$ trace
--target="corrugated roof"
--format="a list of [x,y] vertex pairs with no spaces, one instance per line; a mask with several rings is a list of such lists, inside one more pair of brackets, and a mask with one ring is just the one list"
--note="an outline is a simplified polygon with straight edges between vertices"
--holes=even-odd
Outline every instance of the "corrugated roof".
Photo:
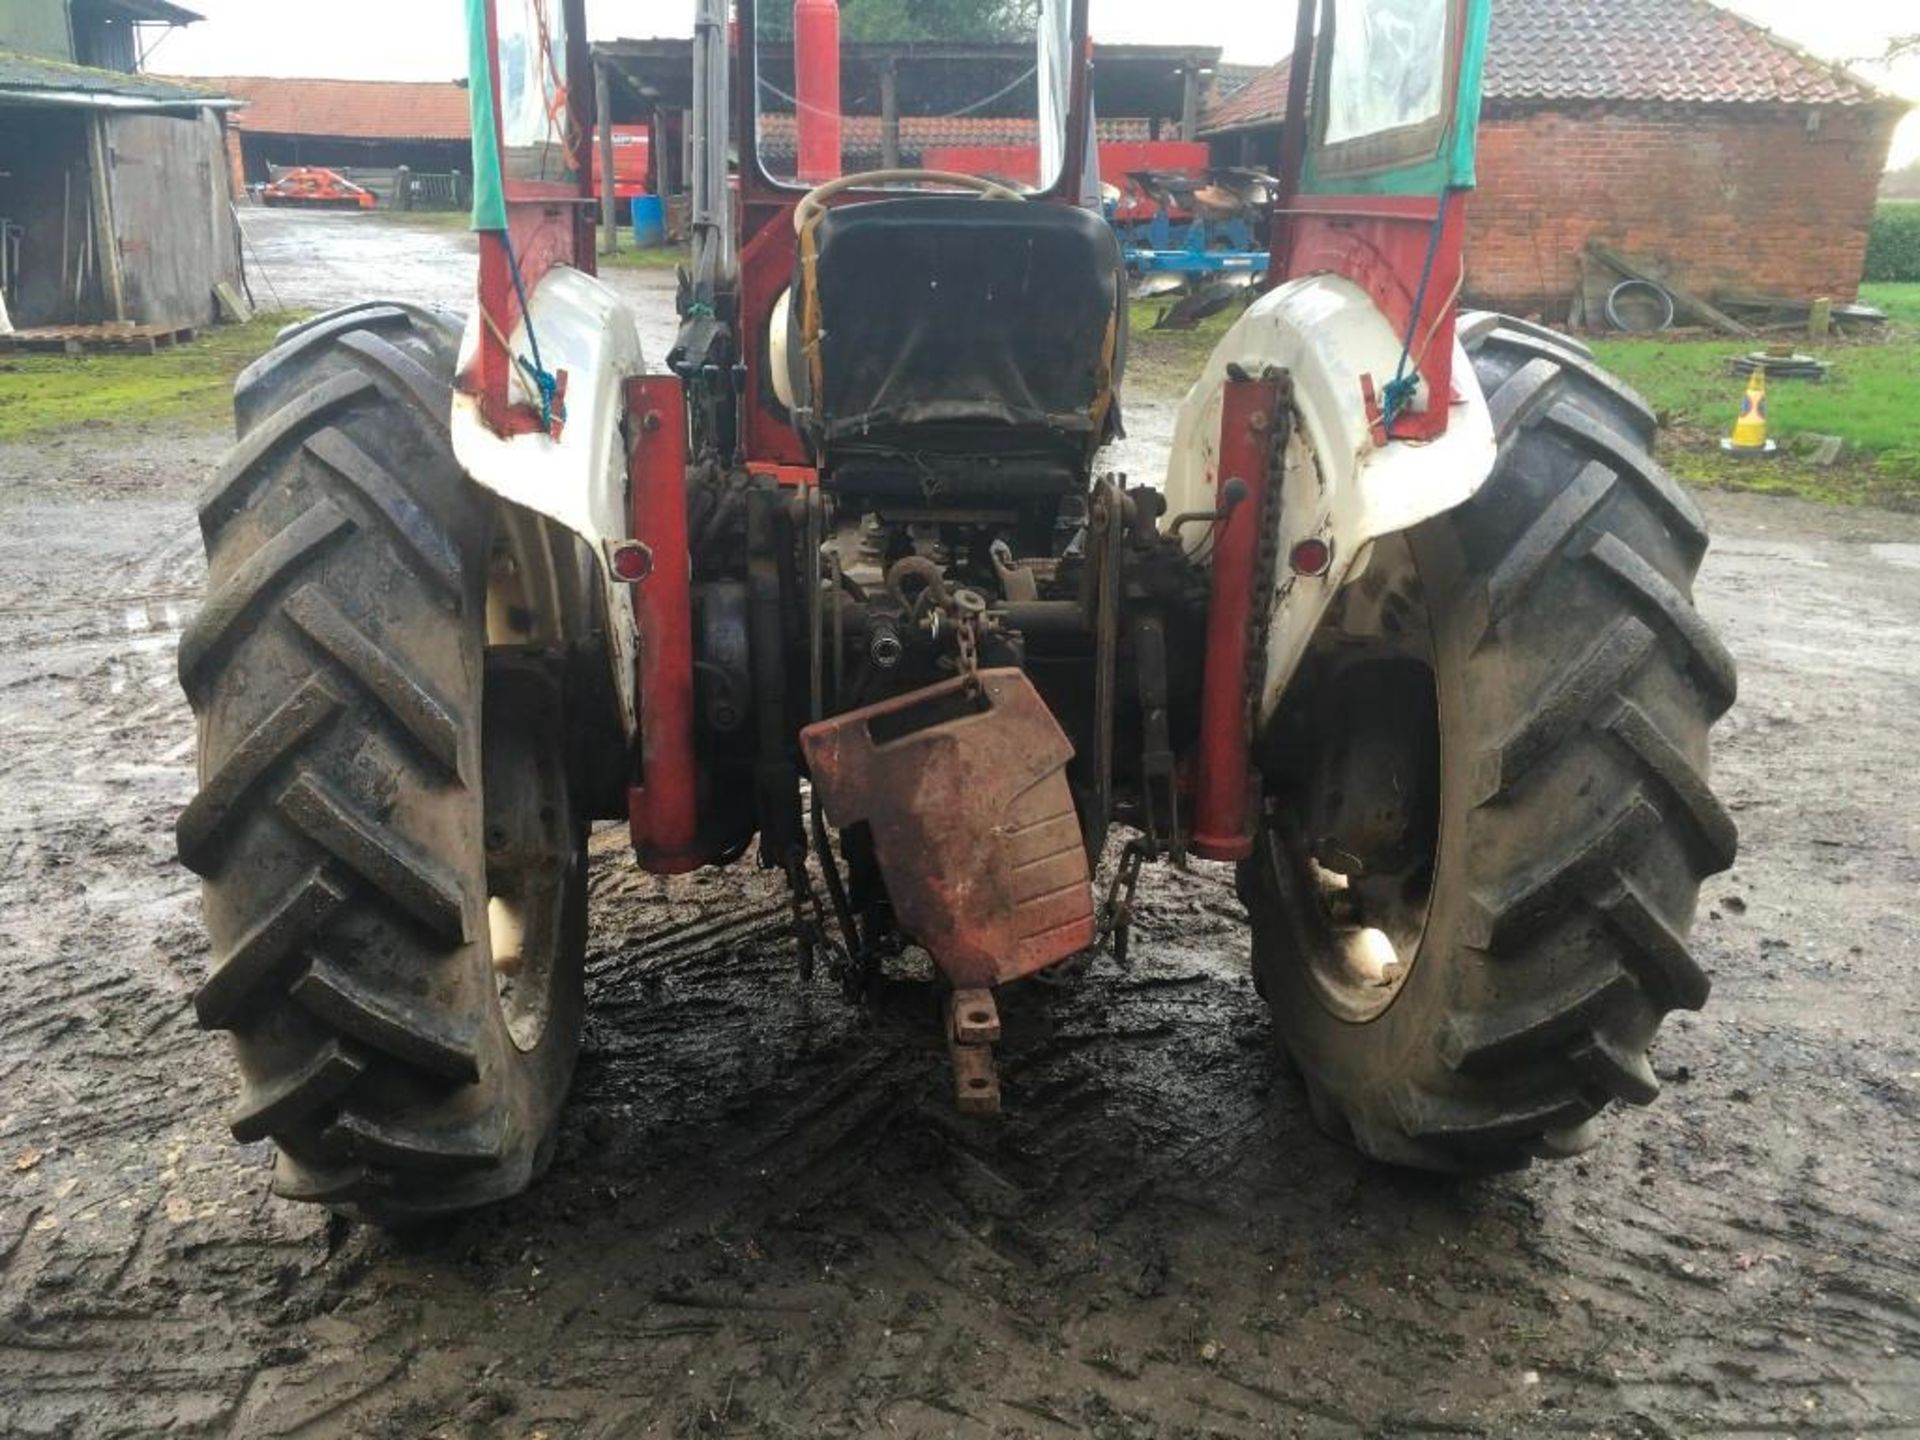
[[[1488,100],[1521,102],[1610,100],[1721,104],[1856,105],[1896,102],[1842,67],[1818,59],[1766,29],[1705,0],[1497,0],[1493,7],[1484,89]],[[1283,119],[1289,62],[1284,60],[1232,96],[1209,107],[1203,116],[1202,133],[1214,133]]]
[[78,0],[76,8],[82,5],[97,14],[104,13],[136,23],[158,23],[177,26],[191,24],[204,20],[203,15],[167,0]]
[[235,119],[236,127],[247,133],[326,136],[365,139],[466,141],[470,138],[469,95],[465,86],[450,82],[395,82],[232,76],[208,80],[246,103]]
[[93,104],[138,108],[145,105],[172,106],[197,103],[218,104],[226,97],[206,82],[187,82],[76,65],[0,49],[0,100],[46,103]]

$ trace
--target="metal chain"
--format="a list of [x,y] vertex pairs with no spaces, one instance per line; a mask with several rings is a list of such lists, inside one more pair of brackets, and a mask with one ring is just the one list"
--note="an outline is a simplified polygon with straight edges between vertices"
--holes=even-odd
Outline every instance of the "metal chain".
[[1280,557],[1280,529],[1281,496],[1293,419],[1291,378],[1283,373],[1268,372],[1275,384],[1276,400],[1273,414],[1268,419],[1269,443],[1267,473],[1257,522],[1255,563],[1250,590],[1253,603],[1249,606],[1245,685],[1249,729],[1255,725],[1265,679],[1267,657],[1266,634],[1271,617],[1273,593]]
[[962,616],[956,627],[956,644],[958,652],[959,670],[970,693],[977,692],[979,687],[977,622],[971,615]]
[[964,681],[967,694],[978,694],[980,689],[979,673],[979,628],[983,621],[986,609],[984,600],[971,590],[963,588],[954,593],[950,610],[955,631],[958,671]]

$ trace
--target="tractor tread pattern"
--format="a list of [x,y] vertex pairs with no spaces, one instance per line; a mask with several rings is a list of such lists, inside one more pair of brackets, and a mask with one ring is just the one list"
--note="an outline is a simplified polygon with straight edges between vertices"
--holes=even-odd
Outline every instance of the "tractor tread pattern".
[[405,729],[440,768],[452,776],[459,773],[459,727],[445,705],[410,675],[400,663],[354,623],[317,585],[307,585],[290,594],[282,609],[300,631],[335,661]]
[[1601,455],[1624,474],[1669,527],[1687,546],[1696,565],[1707,547],[1708,537],[1704,515],[1687,491],[1644,450],[1622,452],[1617,435],[1600,420],[1593,409],[1570,403],[1550,410],[1546,422],[1584,451]]
[[1598,462],[1590,462],[1527,530],[1488,579],[1485,623],[1490,626],[1502,620],[1524,597],[1585,521],[1610,495],[1617,481],[1616,473]]
[[431,433],[443,439],[452,405],[451,382],[438,379],[417,359],[380,335],[357,329],[341,333],[334,339],[339,347],[352,353],[367,372],[380,380],[388,391],[411,404],[422,424]]
[[1524,1053],[1532,1044],[1580,1033],[1634,982],[1624,969],[1616,968],[1593,977],[1579,976],[1572,985],[1559,987],[1503,1015],[1450,1016],[1440,1041],[1441,1058],[1451,1070],[1462,1071],[1495,1068]]
[[327,427],[310,436],[304,449],[348,484],[420,563],[421,570],[456,608],[460,597],[463,560],[450,536],[427,516],[397,476],[376,461],[337,428]]
[[411,305],[378,303],[344,309],[291,328],[278,349],[243,373],[234,396],[239,441],[201,500],[210,596],[183,634],[178,664],[199,723],[201,788],[177,822],[181,856],[203,875],[214,961],[193,1002],[201,1025],[231,1032],[245,1085],[231,1125],[239,1138],[274,1142],[274,1191],[373,1221],[405,1220],[467,1208],[521,1190],[539,1164],[553,1092],[526,1090],[479,945],[485,865],[479,747],[484,638],[479,632],[490,499],[460,472],[448,432],[457,331],[447,318]]
[[1585,833],[1577,836],[1565,852],[1528,871],[1523,871],[1512,886],[1497,895],[1476,894],[1475,911],[1464,926],[1467,943],[1495,952],[1512,947],[1525,936],[1535,935],[1559,922],[1593,895],[1607,893],[1622,880],[1618,868],[1660,828],[1662,814],[1637,789]]
[[197,501],[197,511],[202,533],[209,544],[215,541],[228,521],[246,505],[263,461],[290,436],[307,434],[314,425],[346,407],[375,388],[372,378],[357,372],[336,373],[272,413],[266,421],[250,429],[223,461]]
[[428,1010],[395,1002],[357,983],[345,969],[317,958],[290,990],[295,999],[334,1028],[366,1045],[426,1072],[467,1084],[479,1078],[475,1037],[450,1030]]
[[330,874],[328,866],[316,866],[269,913],[242,936],[232,949],[214,962],[214,968],[195,994],[195,1013],[202,1028],[232,1029],[249,1015],[256,992],[293,964],[307,936],[320,928],[348,899],[348,887]]
[[440,1129],[385,1123],[346,1112],[325,1131],[329,1141],[355,1156],[380,1165],[427,1172],[464,1171],[498,1165],[507,1141],[506,1122],[497,1119],[456,1129]]
[[1714,794],[1704,775],[1661,730],[1646,710],[1630,699],[1621,699],[1604,724],[1607,731],[1636,756],[1646,773],[1657,779],[1696,829],[1708,873],[1717,873],[1733,865],[1739,833],[1731,815]]
[[229,1127],[235,1139],[245,1144],[262,1139],[276,1131],[290,1128],[335,1100],[364,1072],[365,1064],[336,1040],[326,1042],[306,1064],[264,1085],[247,1085],[238,1108],[230,1118]]
[[1520,781],[1538,764],[1554,754],[1576,728],[1606,706],[1651,654],[1657,641],[1652,631],[1632,617],[1624,617],[1607,631],[1561,676],[1550,681],[1544,693],[1529,706],[1517,725],[1482,762],[1484,802],[1498,799]]
[[199,688],[202,670],[219,649],[316,550],[352,530],[353,522],[341,509],[322,498],[257,549],[216,589],[211,589],[204,604],[183,629],[179,643],[178,660],[181,682],[190,695]]
[[203,877],[211,872],[228,820],[240,818],[240,807],[266,775],[274,771],[342,710],[345,701],[325,676],[315,675],[303,680],[296,691],[231,748],[217,771],[210,775],[176,822],[177,849],[182,862]]
[[[1637,395],[1597,369],[1585,348],[1533,326],[1472,314],[1459,331],[1486,391],[1500,458],[1479,496],[1439,519],[1464,562],[1455,603],[1473,732],[1486,735],[1466,765],[1464,893],[1450,913],[1451,973],[1428,994],[1425,1033],[1400,1027],[1392,1050],[1352,1051],[1351,1027],[1315,1030],[1276,1001],[1275,1016],[1322,1128],[1381,1160],[1428,1169],[1481,1173],[1579,1153],[1600,1134],[1593,1120],[1610,1103],[1647,1105],[1660,1091],[1647,1048],[1663,1014],[1704,1004],[1711,984],[1684,934],[1701,880],[1733,862],[1737,827],[1707,782],[1705,734],[1738,692],[1734,660],[1694,607],[1688,588],[1708,540],[1698,505],[1648,454],[1655,420]],[[1282,971],[1267,974],[1265,993],[1301,1004]],[[1286,960],[1283,920],[1259,953]],[[1247,894],[1261,895],[1256,867],[1242,872]]]
[[1643,608],[1665,624],[1669,631],[1688,652],[1689,660],[1712,689],[1717,701],[1716,716],[1730,707],[1737,695],[1736,669],[1732,657],[1687,597],[1618,536],[1609,533],[1598,538],[1590,553],[1594,561],[1619,582]]
[[277,811],[297,830],[344,865],[397,910],[406,914],[444,943],[457,943],[465,938],[464,902],[458,880],[442,871],[429,857],[416,851],[380,823],[362,813],[331,784],[309,771],[299,769],[274,800]]

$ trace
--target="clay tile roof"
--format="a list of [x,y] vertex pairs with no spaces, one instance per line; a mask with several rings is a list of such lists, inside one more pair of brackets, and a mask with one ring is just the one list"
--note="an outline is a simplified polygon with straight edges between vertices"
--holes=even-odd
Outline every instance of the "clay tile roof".
[[1255,76],[1228,97],[1209,104],[1204,111],[1201,128],[1204,133],[1234,129],[1251,124],[1267,123],[1284,115],[1289,89],[1291,62],[1289,58]]
[[[1889,98],[1841,67],[1820,60],[1756,24],[1703,0],[1494,0],[1484,91],[1487,100],[1519,102],[1613,100],[1689,103],[1848,105],[1888,103]],[[1289,62],[1283,61],[1232,96],[1209,107],[1202,120],[1203,134],[1268,123],[1283,118]]]
[[203,81],[247,102],[237,114],[237,128],[249,133],[317,135],[363,139],[466,141],[470,137],[469,96],[466,87],[449,82],[396,82],[248,77],[222,77]]

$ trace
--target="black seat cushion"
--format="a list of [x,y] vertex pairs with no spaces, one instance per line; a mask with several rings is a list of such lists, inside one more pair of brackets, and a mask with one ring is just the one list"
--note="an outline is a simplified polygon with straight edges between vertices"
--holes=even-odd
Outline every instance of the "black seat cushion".
[[[796,276],[789,357],[801,423],[819,450],[861,444],[929,451],[977,449],[1060,450],[1088,456],[1117,427],[1115,396],[1124,355],[1126,290],[1119,245],[1101,217],[1067,205],[943,196],[862,203],[829,209],[814,226],[811,268],[803,238]],[[817,359],[805,346],[817,334]]]

